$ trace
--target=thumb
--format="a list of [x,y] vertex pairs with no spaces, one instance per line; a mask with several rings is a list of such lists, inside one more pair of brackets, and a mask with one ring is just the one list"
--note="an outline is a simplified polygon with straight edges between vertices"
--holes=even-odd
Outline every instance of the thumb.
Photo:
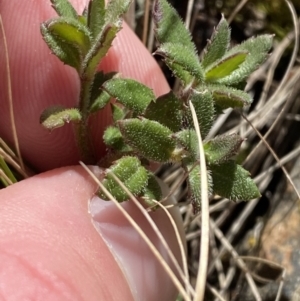
[[[82,168],[77,166],[53,170],[28,179],[0,191],[1,206],[0,211],[1,226],[0,231],[0,260],[1,264],[0,275],[0,295],[7,300],[101,300],[174,300],[177,292],[169,278],[142,239],[113,204],[93,197],[97,187]],[[159,239],[133,203],[127,201],[121,205],[133,217],[170,265],[170,261]],[[178,245],[171,224],[161,210],[150,215],[160,229],[176,258],[180,258]],[[99,176],[101,172],[95,169]],[[16,283],[20,284],[16,290]]]

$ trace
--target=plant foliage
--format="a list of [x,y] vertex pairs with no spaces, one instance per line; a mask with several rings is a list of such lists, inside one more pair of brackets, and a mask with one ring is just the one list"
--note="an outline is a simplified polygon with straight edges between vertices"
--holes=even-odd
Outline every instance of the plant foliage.
[[[76,123],[78,144],[84,161],[88,164],[93,155],[89,144],[87,123],[89,116],[106,106],[112,98],[118,101],[111,106],[114,123],[105,130],[103,138],[110,151],[103,161],[108,171],[103,181],[106,188],[121,202],[129,198],[109,174],[113,172],[119,177],[133,194],[141,197],[150,205],[152,199],[160,200],[161,192],[154,176],[148,169],[149,163],[154,162],[166,163],[179,162],[189,175],[188,180],[189,190],[195,213],[199,212],[201,200],[199,153],[197,138],[188,104],[190,100],[194,105],[199,124],[206,157],[210,194],[216,194],[234,200],[247,200],[261,196],[248,172],[234,161],[243,139],[236,134],[219,136],[212,139],[206,139],[216,116],[227,108],[239,109],[250,105],[252,101],[250,95],[238,88],[244,85],[246,78],[265,61],[272,46],[272,35],[264,35],[252,38],[230,49],[230,28],[223,16],[216,28],[200,60],[190,34],[174,9],[164,0],[154,0],[153,17],[158,46],[155,54],[160,56],[173,73],[181,82],[181,89],[178,93],[170,92],[157,98],[151,89],[131,79],[123,79],[115,73],[104,74],[96,69],[106,54],[117,33],[121,28],[121,15],[129,8],[130,0],[111,0],[105,5],[105,0],[91,0],[83,15],[78,15],[67,0],[50,0],[59,17],[45,22],[41,25],[41,31],[44,39],[51,50],[62,62],[71,66],[77,70],[81,85],[78,108],[66,108],[56,107],[46,109],[41,118],[42,125],[51,130],[68,122]],[[106,199],[105,195],[100,191],[100,196]]]

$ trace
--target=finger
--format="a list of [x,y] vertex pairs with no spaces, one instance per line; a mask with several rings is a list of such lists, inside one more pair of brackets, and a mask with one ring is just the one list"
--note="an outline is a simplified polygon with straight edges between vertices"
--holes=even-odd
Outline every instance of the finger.
[[[7,40],[11,74],[13,103],[17,132],[23,156],[31,165],[40,170],[45,170],[60,166],[75,164],[79,161],[79,156],[74,138],[72,126],[67,125],[50,133],[41,127],[39,123],[39,117],[43,110],[49,106],[61,104],[71,108],[78,104],[79,86],[77,75],[72,68],[64,65],[52,54],[42,39],[40,32],[40,23],[56,15],[48,0],[33,0],[29,1],[9,0],[0,0],[0,8]],[[124,29],[119,33],[107,58],[103,61],[102,66],[106,71],[119,71],[125,76],[135,78],[150,86],[159,95],[168,91],[168,86],[157,64],[138,39],[124,23]],[[0,80],[0,136],[13,145],[8,97],[7,78],[6,68],[0,68],[0,78],[5,80]],[[102,143],[102,136],[104,127],[111,122],[111,116],[107,111],[103,111],[92,119],[92,126],[93,138],[96,142],[95,147],[98,157],[103,155],[104,147]],[[87,1],[73,0],[76,7],[80,13]],[[0,57],[0,65],[5,67],[5,53],[1,50]],[[3,50],[3,39],[0,39],[0,46]]]
[[[0,191],[1,204],[0,209],[0,260],[1,264],[0,275],[0,294],[4,300],[90,300],[174,300],[176,292],[170,280],[141,238],[111,202],[107,202],[94,200],[90,207],[93,217],[88,212],[88,203],[97,188],[80,166],[54,170],[28,179]],[[123,206],[134,218],[170,264],[161,243],[133,204],[127,201]],[[179,258],[179,252],[172,228],[163,213],[158,211],[151,215],[161,230],[176,257]]]

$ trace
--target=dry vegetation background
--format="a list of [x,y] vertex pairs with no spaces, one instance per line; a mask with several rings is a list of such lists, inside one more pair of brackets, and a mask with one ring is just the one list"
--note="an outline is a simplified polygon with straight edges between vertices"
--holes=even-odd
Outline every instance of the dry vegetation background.
[[[298,26],[300,11],[300,0],[292,0],[295,9],[294,16],[284,0],[214,1],[210,0],[178,1],[172,0],[172,4],[189,26],[200,54],[223,12],[231,24],[233,43],[239,43],[252,36],[264,33],[275,33],[275,40],[272,55],[261,68],[250,77],[246,89],[254,96],[254,103],[244,114],[248,118],[247,122],[239,112],[229,110],[217,119],[210,136],[218,134],[235,132],[248,139],[243,143],[241,155],[238,159],[250,171],[262,194],[262,198],[246,203],[233,203],[225,199],[216,198],[210,201],[210,248],[205,300],[300,300],[300,202],[297,190],[300,190],[300,80],[298,41],[300,36],[295,36],[295,22]],[[187,255],[190,283],[195,286],[198,271],[200,239],[201,235],[200,218],[192,215],[191,207],[187,203],[187,193],[186,184],[181,182],[185,175],[178,165],[164,166],[157,175],[170,185],[175,197],[179,200],[185,227],[187,244]],[[135,0],[133,6],[126,16],[128,22],[150,51],[154,51],[151,17],[151,0]],[[178,88],[178,84],[162,63],[159,62],[165,72],[171,87]],[[0,141],[0,158],[4,157],[4,142]],[[19,166],[9,165],[13,170]],[[6,150],[6,159],[10,151]],[[179,295],[178,300],[184,299]]]

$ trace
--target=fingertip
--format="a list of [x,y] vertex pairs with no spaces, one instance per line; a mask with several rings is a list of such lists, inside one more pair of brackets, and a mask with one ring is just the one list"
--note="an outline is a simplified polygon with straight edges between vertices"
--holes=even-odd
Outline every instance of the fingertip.
[[[173,300],[177,292],[172,282],[147,245],[112,202],[102,201],[97,214],[88,211],[88,205],[97,188],[95,184],[81,167],[69,167],[55,170],[30,178],[0,191],[1,206],[0,211],[1,226],[0,231],[0,258],[6,261],[1,267],[0,280],[7,296],[14,295],[14,287],[16,282],[24,284],[18,289],[22,300],[29,299],[54,300]],[[130,202],[123,202],[122,206],[140,226],[164,258],[168,264],[172,266],[170,259],[155,232],[135,205]],[[162,210],[151,214],[178,261],[180,257],[178,244],[172,227]],[[101,179],[102,170],[92,169]],[[179,221],[178,226],[183,226]]]
[[[0,211],[1,226],[0,231],[0,258],[6,261],[1,267],[1,297],[6,296],[8,301],[15,297],[19,300],[119,300],[132,300],[132,294],[124,276],[106,244],[99,236],[92,225],[90,216],[87,209],[88,201],[95,192],[96,187],[87,174],[81,167],[71,167],[54,170],[31,178],[0,191],[1,206]],[[21,284],[18,288],[18,292],[14,292],[16,281]]]

